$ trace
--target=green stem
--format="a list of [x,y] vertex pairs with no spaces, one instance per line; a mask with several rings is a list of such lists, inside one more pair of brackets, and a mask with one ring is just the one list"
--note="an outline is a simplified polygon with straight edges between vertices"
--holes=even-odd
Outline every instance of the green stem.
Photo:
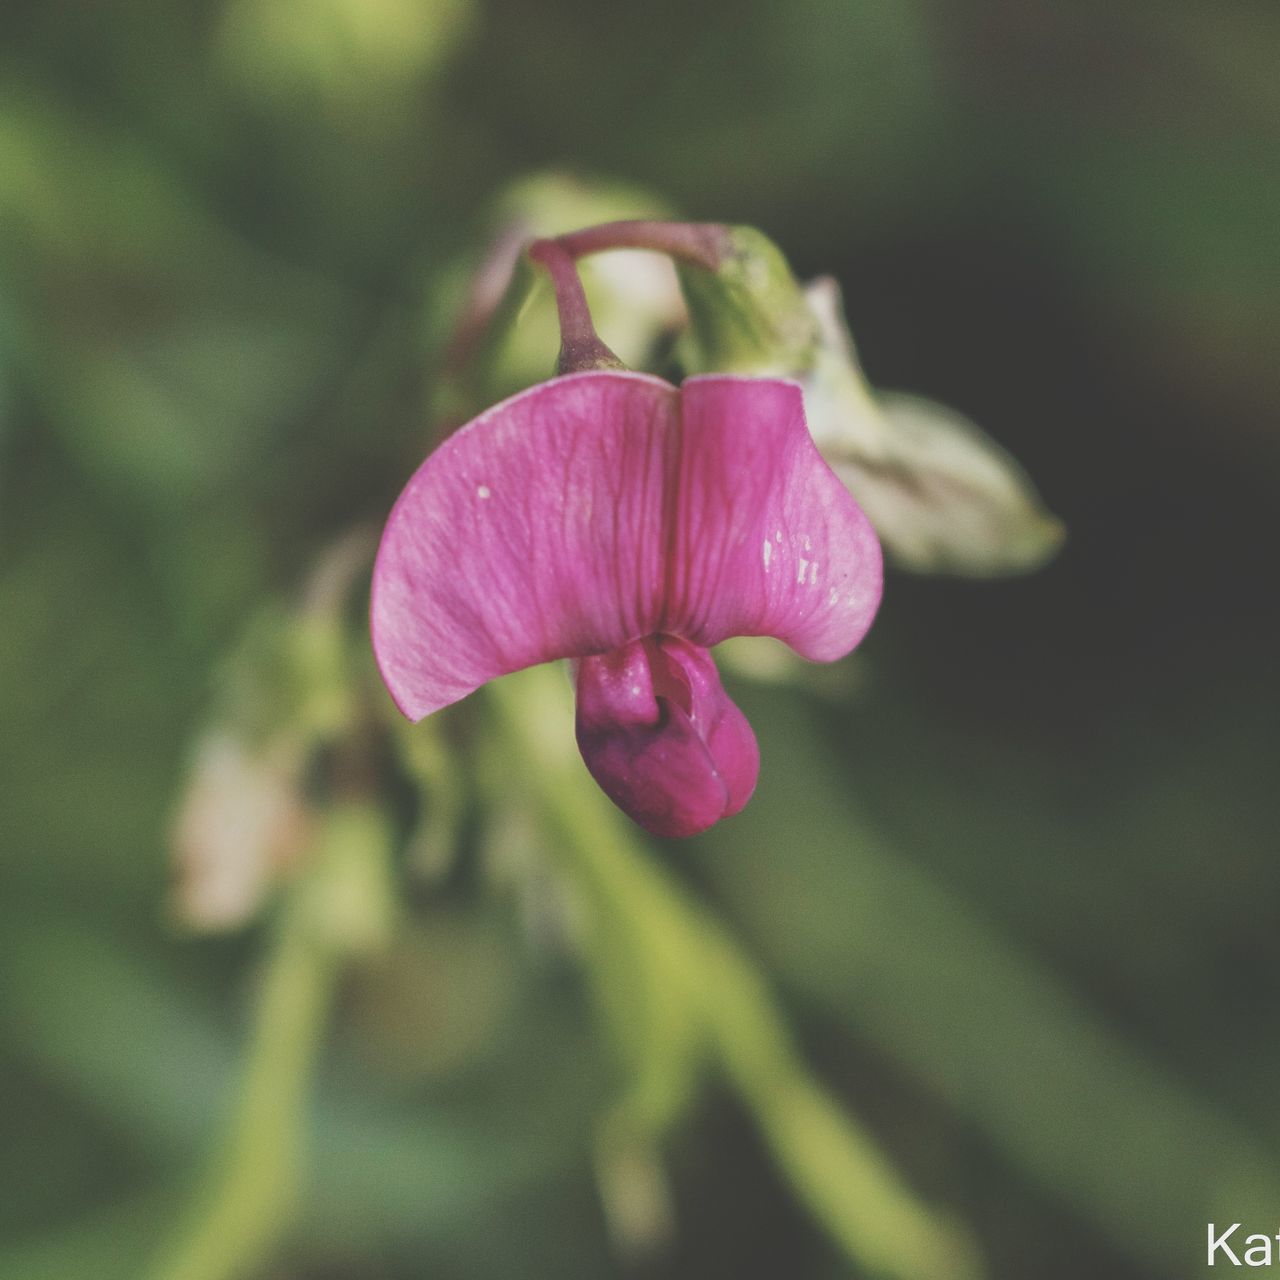
[[807,1071],[778,1009],[759,973],[724,934],[707,939],[703,969],[708,1014],[724,1070],[754,1115],[772,1152],[799,1197],[850,1258],[875,1274],[921,1280],[970,1280],[983,1274],[974,1243],[963,1228],[917,1199],[873,1139]]
[[307,1103],[316,1060],[333,1002],[335,986],[345,957],[378,942],[383,915],[385,833],[380,816],[354,805],[331,814],[322,833],[309,872],[294,887],[278,918],[256,1001],[245,1067],[222,1146],[209,1168],[186,1221],[164,1247],[150,1274],[153,1280],[231,1280],[248,1275],[272,1253],[296,1217],[300,1192]]
[[[854,1264],[897,1280],[968,1280],[982,1274],[975,1248],[964,1230],[916,1199],[870,1135],[809,1075],[764,979],[718,922],[670,879],[605,797],[590,784],[566,734],[555,731],[572,720],[567,688],[554,671],[542,667],[490,686],[490,698],[502,717],[505,740],[515,748],[519,765],[565,838],[556,846],[564,870],[588,898],[599,942],[592,957],[623,979],[618,1000],[637,996],[650,1007],[617,1010],[615,1017],[633,1030],[636,1053],[663,1056],[662,1028],[653,1024],[654,1009],[696,1024],[683,1027],[678,1059],[690,1073],[700,1055],[688,1050],[691,1039],[710,1051],[753,1114],[791,1188]],[[669,1089],[650,1117],[672,1122],[675,1101],[687,1101],[693,1079],[674,1079],[668,1065],[656,1073]],[[631,954],[620,957],[618,944],[629,945]]]

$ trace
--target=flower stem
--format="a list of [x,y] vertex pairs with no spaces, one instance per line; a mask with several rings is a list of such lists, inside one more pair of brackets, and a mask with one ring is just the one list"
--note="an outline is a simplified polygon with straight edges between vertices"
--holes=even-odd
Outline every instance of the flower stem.
[[663,253],[681,262],[714,271],[718,269],[731,248],[731,231],[722,224],[681,222],[654,220],[626,220],[602,224],[559,236],[556,241],[575,259],[601,252],[620,249],[640,249]]
[[624,369],[625,365],[601,340],[595,330],[585,293],[573,258],[556,240],[536,240],[528,250],[529,258],[546,268],[551,277],[556,299],[561,338],[558,368],[560,374],[602,369]]
[[[964,1230],[914,1197],[872,1138],[807,1071],[764,978],[719,923],[669,878],[606,798],[591,785],[566,734],[552,739],[547,727],[571,722],[567,685],[545,666],[490,685],[488,692],[501,717],[504,736],[564,839],[555,845],[564,872],[585,897],[592,916],[592,965],[607,967],[632,1003],[620,1020],[633,1034],[631,1068],[641,1079],[630,1095],[647,1104],[650,1124],[673,1122],[676,1102],[688,1104],[694,1067],[707,1056],[717,1063],[750,1110],[795,1194],[856,1266],[896,1280],[972,1280],[983,1273],[975,1247]],[[659,1058],[656,1073],[643,1055]]]
[[918,1201],[873,1139],[809,1073],[760,974],[722,932],[706,941],[702,979],[708,996],[707,1012],[723,1070],[753,1114],[776,1161],[800,1199],[854,1263],[872,1273],[909,1280],[970,1280],[982,1274],[975,1245],[961,1225]]
[[300,1192],[307,1101],[316,1059],[332,1006],[335,986],[346,957],[379,943],[386,924],[385,865],[387,835],[383,819],[368,807],[351,805],[331,814],[309,872],[294,888],[280,913],[259,988],[246,1062],[223,1145],[209,1167],[186,1221],[163,1247],[151,1280],[234,1280],[257,1272],[288,1230],[296,1214]]

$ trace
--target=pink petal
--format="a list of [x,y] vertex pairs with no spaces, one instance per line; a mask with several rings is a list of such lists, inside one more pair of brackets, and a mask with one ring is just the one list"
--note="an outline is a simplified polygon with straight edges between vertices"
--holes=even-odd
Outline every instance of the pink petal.
[[391,514],[375,565],[371,617],[375,655],[393,698],[415,720],[466,695],[491,678],[550,659],[604,654],[652,634],[678,635],[706,648],[734,634],[773,634],[807,657],[829,661],[853,649],[870,624],[881,590],[880,551],[871,526],[809,440],[797,385],[777,380],[713,376],[686,381],[682,393],[656,377],[609,371],[559,377],[503,402],[454,434],[419,468]]
[[758,744],[744,716],[723,691],[713,660],[706,650],[669,635],[641,639],[604,655],[584,659],[577,668],[577,740],[588,769],[607,795],[645,829],[659,836],[690,836],[741,810],[754,791],[759,765]]
[[880,545],[868,520],[820,455],[805,425],[801,390],[796,384],[782,380],[713,375],[686,380],[682,388],[682,444],[665,629],[707,648],[733,635],[770,635],[782,640],[806,658],[829,662],[855,648],[871,624],[883,589]]
[[661,379],[629,373],[593,372],[553,379],[501,403],[455,433],[414,474],[387,522],[373,575],[371,622],[375,655],[390,692],[403,713],[415,720],[463,697],[493,677],[552,659],[606,652],[658,630],[668,547],[667,502],[679,455],[679,394]]

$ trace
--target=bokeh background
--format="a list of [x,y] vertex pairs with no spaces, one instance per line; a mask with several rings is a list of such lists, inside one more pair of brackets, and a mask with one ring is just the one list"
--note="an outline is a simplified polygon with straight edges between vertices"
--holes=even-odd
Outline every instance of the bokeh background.
[[[296,590],[322,545],[386,509],[427,437],[440,290],[490,232],[493,201],[515,178],[546,167],[637,184],[687,216],[760,225],[805,275],[835,273],[871,380],[932,395],[967,412],[1021,459],[1071,533],[1063,554],[1039,575],[981,584],[895,575],[853,680],[830,689],[734,683],[765,750],[760,790],[746,815],[691,843],[653,850],[765,968],[821,1078],[873,1132],[914,1187],[973,1226],[998,1278],[1199,1276],[1210,1217],[1274,1235],[1280,1182],[1280,869],[1275,862],[1280,696],[1275,517],[1280,489],[1280,11],[1265,1],[1075,4],[929,0],[606,6],[575,0],[8,1],[0,18],[0,1270],[3,1280],[138,1277],[218,1136],[241,1056],[263,925],[212,938],[186,935],[167,912],[172,816],[220,662],[265,603]],[[592,1182],[591,1125],[609,1091],[610,1067],[571,957],[547,953],[510,893],[495,891],[474,829],[447,876],[403,888],[415,925],[394,972],[348,983],[319,1067],[299,1221],[262,1275],[284,1278],[845,1276],[849,1267],[792,1199],[737,1102],[713,1086],[666,1145],[678,1230],[658,1255],[630,1263],[612,1247]]]

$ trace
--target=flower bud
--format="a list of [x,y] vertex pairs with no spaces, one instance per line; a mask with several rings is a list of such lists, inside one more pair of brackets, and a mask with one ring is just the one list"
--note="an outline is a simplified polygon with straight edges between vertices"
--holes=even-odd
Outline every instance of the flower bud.
[[301,794],[297,761],[287,754],[254,752],[243,739],[225,729],[209,732],[198,744],[188,786],[180,804],[173,836],[176,881],[172,898],[173,912],[184,925],[198,930],[217,931],[239,927],[254,915],[275,883],[293,867],[310,831],[310,816]]
[[688,303],[693,361],[699,369],[796,378],[803,386],[807,421],[815,442],[869,517],[893,563],[909,571],[988,577],[1033,570],[1053,555],[1065,537],[1062,524],[1048,512],[1027,475],[1004,450],[960,414],[919,397],[873,393],[862,372],[841,309],[839,290],[833,278],[822,278],[802,290],[777,247],[759,232],[747,227],[705,227],[708,248],[697,261],[679,260],[680,281]]
[[782,252],[768,238],[752,227],[707,228],[719,234],[712,261],[705,264],[678,263],[679,280],[689,311],[691,339],[695,349],[698,369],[766,376],[796,376],[811,367],[816,354],[818,337],[815,320]]
[[806,413],[815,442],[868,515],[893,563],[912,572],[989,577],[1032,571],[1051,557],[1063,543],[1064,527],[1046,508],[1029,478],[1015,460],[963,415],[923,398],[899,393],[874,393],[866,383],[842,314],[838,285],[828,277],[811,284],[805,293],[822,338],[813,369],[804,380]]
[[338,742],[354,723],[358,695],[348,659],[343,617],[351,592],[359,582],[371,549],[368,531],[359,529],[338,540],[321,556],[307,582],[299,608],[267,608],[254,621],[224,666],[210,724],[199,736],[185,792],[179,802],[172,839],[176,880],[171,907],[182,924],[201,930],[233,929],[250,920],[275,886],[291,874],[301,862],[315,822],[304,788],[318,746]]

